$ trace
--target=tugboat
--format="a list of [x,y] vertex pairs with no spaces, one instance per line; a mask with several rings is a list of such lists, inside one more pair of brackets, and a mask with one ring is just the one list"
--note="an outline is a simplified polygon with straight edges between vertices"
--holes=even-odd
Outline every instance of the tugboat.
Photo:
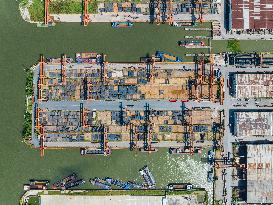
[[113,28],[129,28],[133,26],[133,23],[128,21],[126,22],[112,22],[111,25]]
[[172,55],[172,54],[161,51],[156,51],[156,57],[161,59],[161,61],[176,62],[181,62],[183,61],[182,58]]

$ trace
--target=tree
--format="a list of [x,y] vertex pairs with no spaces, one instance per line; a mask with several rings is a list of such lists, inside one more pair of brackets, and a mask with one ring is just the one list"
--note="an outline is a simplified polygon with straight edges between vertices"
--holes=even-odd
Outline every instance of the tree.
[[235,53],[240,53],[241,51],[240,45],[240,41],[233,39],[235,40],[228,40],[227,48],[231,51]]

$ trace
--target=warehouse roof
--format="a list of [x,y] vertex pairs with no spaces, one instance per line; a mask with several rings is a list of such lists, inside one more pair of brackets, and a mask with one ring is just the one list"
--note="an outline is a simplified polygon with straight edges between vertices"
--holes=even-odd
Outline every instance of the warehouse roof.
[[273,27],[273,14],[272,16],[273,8],[273,0],[232,0],[232,28],[235,29],[272,29]]
[[252,145],[247,145],[247,203],[273,203],[273,171],[272,167],[273,161],[273,144],[264,144],[256,145],[250,144]]
[[273,133],[273,112],[235,112],[235,135],[239,137],[251,137],[268,136],[272,137]]
[[236,98],[273,98],[273,73],[253,73],[249,74],[241,73],[237,73],[239,74],[235,74],[235,84],[234,82],[235,88]]

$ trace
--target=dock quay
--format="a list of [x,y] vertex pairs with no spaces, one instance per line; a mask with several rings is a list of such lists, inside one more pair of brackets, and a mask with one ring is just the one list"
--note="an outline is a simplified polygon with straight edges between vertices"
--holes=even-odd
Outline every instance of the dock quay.
[[[160,52],[142,62],[122,63],[108,62],[104,54],[92,53],[76,53],[76,62],[64,55],[59,58],[45,58],[41,56],[40,62],[33,70],[34,75],[33,80],[34,89],[33,96],[33,125],[32,142],[35,147],[40,148],[42,156],[45,149],[73,147],[79,147],[81,155],[110,155],[112,149],[136,149],[146,152],[155,152],[157,147],[181,147],[184,142],[193,146],[195,142],[200,145],[199,141],[207,141],[202,145],[207,146],[212,143],[213,134],[211,128],[214,124],[221,125],[221,103],[223,99],[218,90],[221,89],[222,78],[216,75],[209,63],[204,63],[204,56],[196,57],[200,59],[195,62],[169,62],[162,58],[156,58],[157,55],[164,56],[164,52]],[[201,107],[199,102],[203,102]]]

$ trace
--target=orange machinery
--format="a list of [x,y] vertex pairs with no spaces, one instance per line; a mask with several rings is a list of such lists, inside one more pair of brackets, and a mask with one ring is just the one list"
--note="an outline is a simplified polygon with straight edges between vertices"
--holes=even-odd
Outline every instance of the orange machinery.
[[210,54],[210,74],[209,78],[210,88],[209,95],[210,101],[214,102],[215,98],[213,93],[214,79],[214,63],[213,54]]
[[92,1],[90,0],[84,0],[84,12],[82,20],[83,25],[86,26],[87,26],[90,21],[89,13],[88,8],[88,4]]
[[36,108],[36,117],[35,115],[36,120],[35,123],[36,121],[36,126],[35,126],[38,131],[39,131],[40,137],[40,156],[43,157],[44,155],[44,148],[45,150],[44,141],[44,129],[42,125],[40,123],[39,116],[39,112],[40,114],[41,110],[40,108]]
[[161,3],[160,0],[157,0],[157,8],[155,9],[156,19],[156,24],[159,25],[160,25],[161,19],[160,12],[161,14],[161,5],[160,7]]
[[117,14],[118,14],[118,3],[113,3],[113,12]]
[[49,13],[49,5],[51,0],[45,0],[44,3],[44,13],[45,11],[44,18],[44,24],[46,25],[50,24],[48,23],[52,21],[52,20]]
[[41,101],[42,99],[42,87],[44,83],[44,71],[45,63],[43,55],[40,56],[39,69],[39,76],[37,89],[38,101]]
[[172,0],[168,0],[168,9],[169,7],[168,12],[168,21],[169,25],[172,25],[174,21],[173,18],[173,1]]
[[223,75],[220,79],[220,104],[223,105],[224,97],[224,79]]
[[204,57],[202,54],[200,61],[199,59],[198,68],[198,76],[197,74],[198,78],[195,80],[197,80],[196,95],[196,99],[199,101],[202,96],[202,84],[204,83],[205,77],[205,68]]
[[203,15],[203,9],[202,6],[203,8],[203,4],[202,1],[204,0],[200,0],[199,3],[199,22],[202,23],[204,22]]
[[189,145],[190,150],[190,154],[193,155],[194,151],[193,141],[192,137],[193,133],[192,124],[192,114],[190,114],[189,117],[189,135],[190,147]]
[[66,83],[66,62],[67,64],[66,59],[66,55],[64,55],[66,54],[62,55],[61,60],[61,81],[64,86]]
[[103,131],[103,141],[104,155],[107,156],[111,153],[110,149],[108,145],[108,137],[107,132],[108,134],[108,128],[104,126]]

